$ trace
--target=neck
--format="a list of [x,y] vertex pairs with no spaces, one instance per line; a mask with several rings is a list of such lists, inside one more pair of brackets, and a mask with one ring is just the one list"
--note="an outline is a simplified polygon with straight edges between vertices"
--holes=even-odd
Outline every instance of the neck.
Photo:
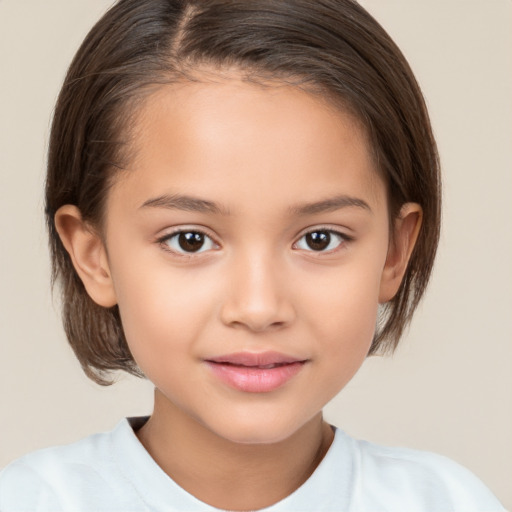
[[316,468],[326,453],[333,439],[332,428],[324,422],[320,413],[283,441],[269,444],[241,444],[222,438],[183,412],[156,390],[154,412],[150,419],[137,433],[138,438],[156,462],[177,484],[200,500],[214,507],[226,510],[255,510],[269,506],[288,496],[305,482]]

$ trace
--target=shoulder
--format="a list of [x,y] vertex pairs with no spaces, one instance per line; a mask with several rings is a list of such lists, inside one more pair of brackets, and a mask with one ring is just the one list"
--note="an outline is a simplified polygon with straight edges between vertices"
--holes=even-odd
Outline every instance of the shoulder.
[[35,467],[24,457],[12,463],[0,472],[0,511],[37,510],[36,507],[38,503],[47,510],[60,510],[58,499],[52,490],[42,471]]
[[[111,439],[114,432],[96,434],[69,445],[43,449],[27,455],[11,463],[0,472],[0,510],[4,512],[27,511],[45,511],[76,510],[81,510],[82,504],[87,504],[95,494],[108,502],[109,493],[119,486],[118,472],[111,447]],[[122,422],[116,430],[124,427]],[[119,510],[113,506],[110,510]]]
[[365,503],[366,510],[378,507],[383,503],[391,503],[392,507],[381,510],[393,510],[393,506],[405,510],[404,506],[411,512],[415,511],[494,512],[505,510],[487,487],[470,471],[447,457],[429,452],[402,448],[380,446],[369,442],[352,440],[355,453],[358,478],[358,489],[359,499]]

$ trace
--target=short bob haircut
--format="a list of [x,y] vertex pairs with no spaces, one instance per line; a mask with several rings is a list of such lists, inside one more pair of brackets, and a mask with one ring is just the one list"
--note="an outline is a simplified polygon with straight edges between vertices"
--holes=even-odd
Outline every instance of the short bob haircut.
[[353,0],[119,0],[94,26],[80,47],[69,69],[56,106],[50,138],[46,190],[46,213],[52,261],[52,282],[61,284],[64,327],[69,341],[86,374],[104,386],[112,382],[110,372],[119,369],[142,376],[128,348],[117,307],[103,308],[94,303],[87,294],[56,231],[54,217],[57,210],[65,204],[76,205],[87,222],[100,233],[106,197],[114,175],[129,162],[130,131],[134,117],[146,98],[158,85],[201,79],[201,70],[237,70],[245,80],[258,83],[288,83],[325,98],[357,119],[366,132],[377,172],[384,178],[388,188],[390,221],[398,215],[401,206],[407,202],[418,202],[423,209],[423,220],[418,240],[399,291],[391,301],[381,307],[370,354],[390,352],[395,348],[424,292],[430,276],[439,238],[440,220],[440,183],[438,154],[423,96],[404,56],[379,24]]

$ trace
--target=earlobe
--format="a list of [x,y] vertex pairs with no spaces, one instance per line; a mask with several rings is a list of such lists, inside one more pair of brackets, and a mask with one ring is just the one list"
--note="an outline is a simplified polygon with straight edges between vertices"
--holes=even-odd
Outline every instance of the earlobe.
[[416,203],[405,203],[400,210],[400,214],[394,222],[393,235],[388,252],[381,279],[379,302],[384,303],[390,301],[397,293],[405,273],[421,227],[422,219],[422,209],[420,205]]
[[117,303],[106,252],[103,242],[100,237],[82,218],[80,210],[75,205],[64,205],[56,212],[54,220],[57,231],[64,246],[70,256],[74,267],[92,300],[103,307],[112,307]]

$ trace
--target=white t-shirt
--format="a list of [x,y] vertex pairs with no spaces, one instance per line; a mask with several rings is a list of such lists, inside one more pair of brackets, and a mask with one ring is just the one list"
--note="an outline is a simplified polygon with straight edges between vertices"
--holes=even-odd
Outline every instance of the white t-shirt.
[[[133,429],[142,424],[144,417],[122,421],[112,432],[97,434],[71,445],[41,450],[14,461],[0,473],[0,512],[140,512],[144,511],[161,512],[180,511],[213,512],[219,510],[200,501],[176,484],[154,461],[138,440]],[[367,442],[354,440],[342,431],[336,428],[334,440],[325,457],[312,475],[299,489],[283,500],[263,510],[270,512],[326,511],[335,512],[477,512],[496,512],[505,510],[492,494],[472,473],[450,460],[439,455],[406,449],[381,447]]]

